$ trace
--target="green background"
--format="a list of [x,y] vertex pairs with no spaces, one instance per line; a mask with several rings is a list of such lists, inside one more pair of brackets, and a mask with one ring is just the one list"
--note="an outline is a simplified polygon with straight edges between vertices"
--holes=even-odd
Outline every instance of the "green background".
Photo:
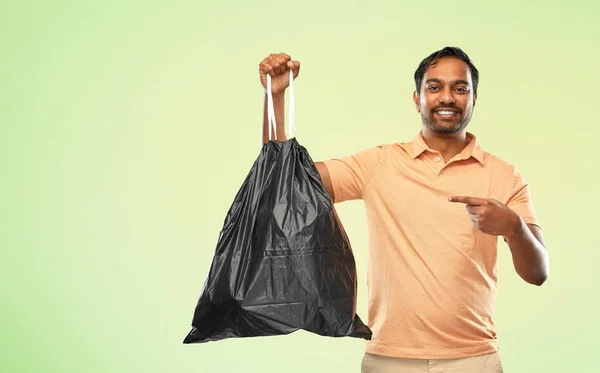
[[[551,277],[541,288],[528,285],[515,275],[507,246],[500,241],[499,293],[496,320],[506,372],[597,372],[598,301],[597,278],[599,255],[597,241],[592,238],[598,223],[598,114],[599,6],[590,1],[461,1],[402,2],[398,1],[172,1],[68,1],[3,3],[0,7],[0,293],[0,372],[359,372],[364,346],[363,340],[326,338],[302,332],[282,337],[229,340],[199,345],[183,345],[227,209],[259,151],[263,97],[258,78],[258,63],[271,52],[286,52],[303,64],[296,84],[297,138],[317,160],[346,155],[381,143],[411,140],[420,128],[420,119],[412,104],[413,72],[423,57],[449,44],[464,48],[481,72],[479,98],[469,130],[477,135],[485,149],[518,166],[529,182],[551,256]],[[358,313],[366,320],[366,230],[362,202],[348,202],[337,207],[354,247],[360,279]]]

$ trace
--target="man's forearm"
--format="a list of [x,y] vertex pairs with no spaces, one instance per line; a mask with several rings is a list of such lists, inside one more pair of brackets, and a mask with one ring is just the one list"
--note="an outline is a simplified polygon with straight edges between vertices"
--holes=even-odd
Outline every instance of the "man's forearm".
[[524,221],[519,217],[519,223],[517,229],[511,234],[506,237],[506,241],[511,251],[515,268],[518,274],[527,282],[538,286],[543,284],[549,275],[549,258],[548,253],[544,245],[533,233]]
[[275,117],[276,129],[276,133],[272,132],[271,139],[269,137],[269,130],[268,109],[267,94],[265,93],[264,97],[263,120],[263,144],[271,140],[275,139],[279,141],[286,141],[287,139],[285,133],[285,117],[284,113],[285,107],[285,92],[281,92],[283,93],[273,94],[273,100]]

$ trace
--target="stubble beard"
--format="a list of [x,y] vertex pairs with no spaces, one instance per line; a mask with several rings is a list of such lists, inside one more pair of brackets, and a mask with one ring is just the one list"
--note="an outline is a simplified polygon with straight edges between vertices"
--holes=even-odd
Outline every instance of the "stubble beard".
[[433,111],[430,116],[426,116],[422,110],[421,113],[422,123],[431,131],[436,134],[443,135],[452,135],[460,132],[465,129],[468,125],[471,119],[470,115],[461,119],[461,120],[449,128],[439,125],[433,117]]

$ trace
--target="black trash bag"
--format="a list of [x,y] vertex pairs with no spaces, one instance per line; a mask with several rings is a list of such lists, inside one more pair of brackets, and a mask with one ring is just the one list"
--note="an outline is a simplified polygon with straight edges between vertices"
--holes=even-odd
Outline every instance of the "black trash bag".
[[226,338],[283,335],[299,330],[304,330],[324,336],[371,339],[372,333],[356,313],[357,273],[350,243],[317,170],[306,149],[293,138],[285,142],[271,141],[264,145],[228,212],[217,245],[210,271],[194,313],[192,329],[184,340],[185,344],[222,340]]

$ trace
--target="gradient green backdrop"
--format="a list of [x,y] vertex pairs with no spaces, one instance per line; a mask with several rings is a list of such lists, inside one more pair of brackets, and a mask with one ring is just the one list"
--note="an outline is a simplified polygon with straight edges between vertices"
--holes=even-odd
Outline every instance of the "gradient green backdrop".
[[[596,372],[598,368],[598,242],[591,237],[598,230],[598,86],[598,5],[588,2],[464,1],[460,2],[340,1],[110,1],[3,2],[0,8],[0,277],[0,372],[359,372],[364,346],[362,340],[325,338],[302,332],[283,337],[229,340],[199,345],[183,345],[227,209],[259,151],[263,99],[258,77],[258,62],[271,52],[286,52],[303,63],[296,85],[298,140],[318,159],[342,156],[380,143],[411,140],[421,126],[412,102],[413,73],[420,59],[446,45],[460,46],[471,56],[481,73],[478,103],[469,130],[477,134],[485,149],[517,165],[530,184],[551,256],[551,278],[540,288],[525,284],[514,272],[506,245],[500,241],[499,294],[496,317],[505,372]],[[340,204],[339,212],[354,246],[360,278],[358,312],[366,320],[366,227],[361,202]]]

